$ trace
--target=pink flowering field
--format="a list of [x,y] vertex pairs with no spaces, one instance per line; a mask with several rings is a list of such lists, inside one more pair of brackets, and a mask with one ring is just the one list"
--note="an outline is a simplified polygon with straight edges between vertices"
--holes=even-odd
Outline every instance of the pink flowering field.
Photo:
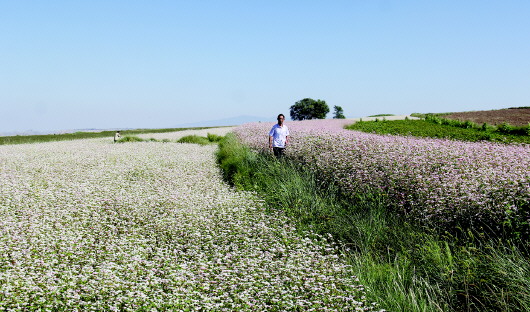
[[309,233],[302,236],[284,215],[265,213],[263,202],[253,193],[235,191],[223,182],[214,157],[215,146],[153,142],[112,144],[110,140],[91,139],[71,141],[0,146],[0,311],[328,311],[362,311],[371,309],[365,302],[363,288],[339,255],[338,247],[327,238]]
[[[481,142],[476,143],[439,139],[419,138],[404,136],[380,135],[347,130],[342,127],[353,121],[343,120],[309,120],[285,123],[290,128],[291,139],[285,155],[302,162],[325,178],[336,182],[345,192],[360,193],[374,190],[386,196],[402,212],[415,219],[432,225],[453,226],[457,224],[500,231],[504,225],[516,223],[528,232],[530,192],[530,145],[510,145]],[[241,141],[256,150],[264,150],[267,146],[267,135],[273,123],[249,123],[233,130]]]

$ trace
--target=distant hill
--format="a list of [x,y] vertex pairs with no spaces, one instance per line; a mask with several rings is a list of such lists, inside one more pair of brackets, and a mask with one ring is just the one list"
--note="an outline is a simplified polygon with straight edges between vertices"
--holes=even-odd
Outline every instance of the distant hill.
[[215,120],[196,122],[192,123],[180,124],[174,126],[175,128],[196,127],[204,127],[227,126],[235,126],[240,125],[245,123],[256,122],[275,122],[276,118],[274,117],[261,117],[244,115],[230,118]]

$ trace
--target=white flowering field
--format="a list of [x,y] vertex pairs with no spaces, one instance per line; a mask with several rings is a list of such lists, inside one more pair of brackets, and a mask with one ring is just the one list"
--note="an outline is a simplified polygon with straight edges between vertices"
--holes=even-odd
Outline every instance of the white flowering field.
[[263,205],[254,194],[234,191],[222,181],[213,156],[216,146],[151,142],[112,144],[110,138],[47,143],[0,146],[0,311],[290,311],[348,311],[369,309],[364,302],[362,288],[338,256],[337,248],[324,238],[313,235],[300,236],[284,216],[265,214]]

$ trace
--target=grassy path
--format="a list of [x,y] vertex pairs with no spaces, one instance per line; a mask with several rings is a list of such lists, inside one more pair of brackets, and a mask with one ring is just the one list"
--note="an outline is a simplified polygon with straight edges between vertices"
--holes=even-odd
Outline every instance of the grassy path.
[[285,216],[266,214],[261,200],[252,193],[234,191],[223,182],[213,156],[216,146],[151,142],[112,144],[102,138],[49,143],[0,146],[0,310],[59,310],[183,311],[192,310],[225,311],[286,311],[293,310],[346,311],[358,309],[364,310],[363,290],[347,271],[347,267],[337,255],[337,249],[324,238],[313,235],[301,236]]

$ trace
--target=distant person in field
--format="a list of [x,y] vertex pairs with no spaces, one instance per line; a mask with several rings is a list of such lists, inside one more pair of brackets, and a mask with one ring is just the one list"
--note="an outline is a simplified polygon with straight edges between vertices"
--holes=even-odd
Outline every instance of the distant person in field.
[[121,135],[120,131],[117,131],[115,134],[114,139],[115,144],[121,137]]
[[273,126],[269,133],[269,148],[273,150],[275,157],[279,158],[283,157],[285,148],[288,142],[288,139],[290,134],[288,128],[284,123],[285,116],[283,114],[279,114],[277,118],[278,123]]

